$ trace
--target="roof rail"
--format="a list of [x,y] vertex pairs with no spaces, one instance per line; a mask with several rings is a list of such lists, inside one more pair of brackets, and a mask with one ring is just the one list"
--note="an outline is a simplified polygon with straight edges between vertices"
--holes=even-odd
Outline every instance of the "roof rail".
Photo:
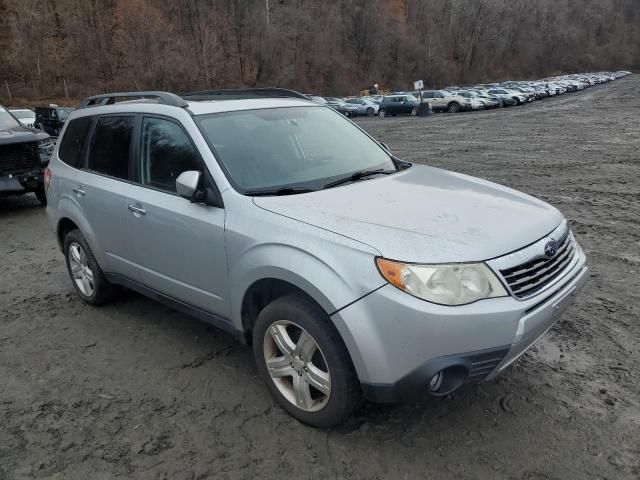
[[308,100],[310,99],[303,94],[293,90],[281,88],[267,87],[267,88],[224,89],[197,91],[184,94],[182,97],[187,99],[196,101],[246,99],[253,98],[296,98]]
[[158,91],[141,91],[137,92],[125,92],[109,93],[91,96],[84,99],[81,103],[79,108],[83,108],[106,105],[110,105],[116,103],[116,99],[121,98],[131,98],[156,99],[158,103],[183,108],[188,107],[188,103],[183,99],[174,93]]

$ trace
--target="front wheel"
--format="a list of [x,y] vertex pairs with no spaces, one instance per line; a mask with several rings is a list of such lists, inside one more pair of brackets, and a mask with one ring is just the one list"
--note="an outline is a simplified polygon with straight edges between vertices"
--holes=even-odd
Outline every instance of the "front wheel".
[[417,107],[413,107],[410,113],[412,116],[416,116],[418,114],[418,110]]
[[309,425],[322,428],[329,428],[342,423],[350,416],[361,400],[361,389],[347,350],[337,331],[324,311],[308,299],[293,295],[278,298],[262,310],[257,319],[253,333],[253,348],[259,372],[273,395],[281,407],[298,420]]
[[37,198],[42,205],[46,206],[47,204],[47,199],[46,194],[44,188],[44,184],[39,184],[34,191],[34,193]]
[[367,116],[373,116],[374,114],[375,113],[373,108],[372,107],[368,107],[370,108],[367,108],[366,113]]
[[452,102],[454,103],[449,104],[448,108],[448,112],[451,113],[456,113],[460,111],[460,106],[458,103]]

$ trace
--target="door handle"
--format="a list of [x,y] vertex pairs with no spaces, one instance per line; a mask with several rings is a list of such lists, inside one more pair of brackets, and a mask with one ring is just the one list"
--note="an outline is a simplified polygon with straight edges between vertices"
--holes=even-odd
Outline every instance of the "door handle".
[[86,195],[86,193],[83,189],[79,187],[75,187],[74,189],[73,187],[73,192],[76,193],[77,196],[81,197]]
[[128,204],[128,209],[135,214],[140,215],[146,215],[147,211],[146,210],[142,208],[132,204]]

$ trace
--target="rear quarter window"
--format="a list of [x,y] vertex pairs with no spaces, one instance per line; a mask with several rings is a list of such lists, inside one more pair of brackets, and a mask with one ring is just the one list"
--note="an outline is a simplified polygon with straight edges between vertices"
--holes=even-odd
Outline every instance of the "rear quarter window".
[[81,166],[82,158],[82,153],[88,134],[94,119],[93,115],[74,119],[70,121],[61,140],[58,155],[61,161],[73,167],[78,168]]

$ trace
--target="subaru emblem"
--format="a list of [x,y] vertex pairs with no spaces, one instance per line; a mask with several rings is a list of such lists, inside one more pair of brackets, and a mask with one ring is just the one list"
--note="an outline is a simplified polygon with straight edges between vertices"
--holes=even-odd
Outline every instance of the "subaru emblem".
[[551,237],[544,247],[544,253],[549,257],[553,257],[557,252],[558,248],[558,244],[556,240],[552,238]]

